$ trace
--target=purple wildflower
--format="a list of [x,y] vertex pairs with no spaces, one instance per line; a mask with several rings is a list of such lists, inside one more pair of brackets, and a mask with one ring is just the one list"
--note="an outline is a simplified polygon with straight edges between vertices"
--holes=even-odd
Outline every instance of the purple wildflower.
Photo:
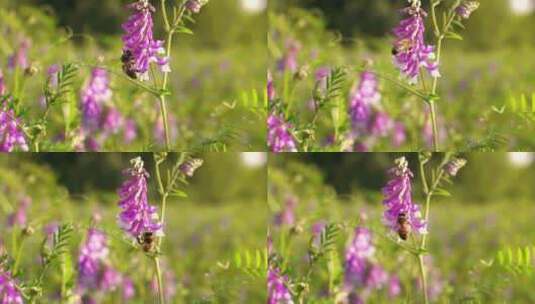
[[295,216],[295,209],[297,205],[297,199],[291,196],[286,199],[284,208],[275,216],[275,224],[279,226],[283,225],[292,226],[294,225],[296,221]]
[[405,143],[407,137],[405,127],[403,123],[401,122],[395,122],[393,128],[392,143],[394,147],[400,147],[401,145]]
[[114,291],[121,285],[122,281],[122,277],[121,273],[120,273],[110,266],[106,265],[103,270],[99,281],[99,290],[101,291],[108,292],[112,292]]
[[286,53],[283,58],[280,59],[278,63],[278,70],[283,72],[288,71],[295,73],[298,68],[297,57],[300,51],[301,47],[300,42],[293,40],[289,40],[286,44]]
[[270,71],[268,71],[267,76],[267,93],[268,99],[270,102],[274,100],[276,96],[276,94],[273,82],[272,76]]
[[126,301],[132,299],[135,295],[135,287],[133,282],[130,278],[126,277],[123,277],[122,284],[122,296],[124,301]]
[[464,19],[468,19],[473,12],[479,8],[480,3],[477,1],[468,1],[464,0],[455,10],[456,14],[462,18]]
[[16,225],[23,227],[26,225],[27,219],[27,210],[30,205],[32,201],[30,197],[24,196],[20,201],[18,208],[13,213],[8,216],[8,224],[7,222],[8,227],[12,227]]
[[286,276],[282,276],[277,269],[270,267],[268,271],[267,283],[268,291],[268,299],[267,304],[292,304],[294,303],[292,299],[291,293],[287,287],[287,281],[288,281]]
[[278,116],[275,114],[270,114],[267,121],[268,129],[268,146],[272,152],[297,152],[297,149],[294,137],[293,136],[290,131],[291,125],[285,122],[282,117]]
[[7,92],[7,89],[5,84],[4,77],[2,70],[0,68],[0,97],[4,96]]
[[102,231],[92,228],[91,227],[88,231],[86,240],[81,249],[78,261],[78,281],[82,290],[91,290],[97,288],[100,282],[100,277],[102,270],[104,260],[106,259],[109,253],[107,236]]
[[0,152],[11,152],[17,148],[23,151],[28,151],[29,148],[22,130],[21,127],[21,123],[20,119],[16,117],[13,109],[9,109],[5,103],[0,106]]
[[169,58],[164,56],[165,50],[163,46],[164,42],[160,40],[153,40],[153,25],[152,14],[156,9],[146,0],[140,0],[128,5],[129,8],[134,11],[133,15],[123,24],[122,28],[126,32],[122,39],[124,43],[123,52],[131,56],[133,65],[132,69],[137,75],[141,81],[148,80],[148,73],[149,65],[153,62],[160,66],[162,72],[170,72],[169,62]]
[[82,112],[83,125],[87,129],[93,131],[98,128],[101,119],[103,104],[108,101],[109,101],[112,96],[112,92],[109,87],[109,79],[107,71],[101,68],[96,68],[92,70],[91,78],[89,82],[82,92],[80,105]]
[[419,206],[412,201],[411,179],[413,178],[413,174],[408,167],[408,163],[404,157],[402,157],[395,160],[396,166],[392,168],[388,171],[391,179],[382,190],[384,197],[383,204],[387,209],[384,213],[385,224],[389,226],[390,229],[397,232],[399,229],[398,219],[400,214],[404,214],[414,231],[421,234],[427,233],[427,223],[422,219]]
[[345,277],[344,279],[346,288],[351,289],[361,286],[365,283],[367,268],[368,270],[368,262],[375,252],[375,248],[372,243],[370,231],[363,227],[357,227],[355,230],[355,235],[349,247],[347,248],[345,258]]
[[106,110],[102,118],[101,124],[101,128],[104,133],[105,136],[112,134],[117,134],[120,130],[123,124],[123,118],[121,114],[117,108],[109,106]]
[[393,31],[396,38],[393,49],[394,63],[409,80],[410,83],[417,83],[417,79],[421,67],[426,68],[433,78],[440,77],[438,66],[436,59],[434,46],[425,44],[424,37],[425,27],[423,18],[428,14],[420,7],[419,1],[415,1],[412,6],[404,9],[403,12],[409,16],[403,20],[399,24]]
[[399,278],[395,275],[391,275],[388,281],[388,293],[391,298],[397,297],[401,292],[401,284]]
[[29,67],[29,63],[28,59],[27,54],[28,51],[31,46],[31,44],[30,40],[26,39],[24,39],[21,43],[19,47],[15,52],[13,55],[8,58],[8,69],[13,70],[17,67],[18,67],[23,70],[27,69]]
[[15,282],[10,273],[0,270],[0,303],[5,304],[22,304],[23,300],[22,296],[17,287]]
[[157,209],[149,204],[147,194],[147,179],[149,175],[145,169],[143,161],[139,157],[131,160],[132,168],[126,169],[124,174],[129,178],[121,186],[119,190],[120,200],[118,204],[123,209],[118,218],[121,227],[130,236],[135,239],[146,232],[151,232],[159,236],[163,235],[162,225],[158,218]]
[[376,76],[371,72],[366,71],[362,72],[359,84],[351,95],[351,102],[349,112],[351,118],[352,124],[355,129],[361,129],[367,126],[370,119],[372,105],[376,105],[379,101],[381,97],[380,93],[378,91],[378,82]]
[[132,119],[126,119],[124,125],[123,138],[125,143],[128,144],[135,140],[137,137],[137,129],[136,122]]
[[393,122],[392,120],[386,112],[379,111],[378,110],[370,121],[368,126],[370,135],[374,136],[383,137],[387,136],[390,131],[393,127]]

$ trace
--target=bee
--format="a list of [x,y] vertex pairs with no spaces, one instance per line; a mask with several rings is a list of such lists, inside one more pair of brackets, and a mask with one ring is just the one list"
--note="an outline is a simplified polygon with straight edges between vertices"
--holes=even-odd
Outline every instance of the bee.
[[411,52],[412,48],[412,44],[410,40],[408,39],[404,39],[398,42],[396,46],[393,47],[391,51],[392,55],[396,56],[397,55],[401,52],[405,53],[410,52]]
[[135,59],[133,56],[132,52],[129,50],[124,50],[122,55],[121,57],[121,61],[123,64],[122,68],[126,75],[127,74],[130,78],[134,79],[137,79],[137,75],[135,67]]
[[398,229],[398,233],[399,237],[403,240],[407,240],[407,239],[411,232],[411,226],[408,220],[407,215],[407,214],[403,212],[398,215],[397,222],[399,227]]
[[138,244],[142,246],[143,250],[146,252],[150,252],[154,251],[155,245],[155,236],[153,232],[143,232],[141,235],[137,236],[137,240]]

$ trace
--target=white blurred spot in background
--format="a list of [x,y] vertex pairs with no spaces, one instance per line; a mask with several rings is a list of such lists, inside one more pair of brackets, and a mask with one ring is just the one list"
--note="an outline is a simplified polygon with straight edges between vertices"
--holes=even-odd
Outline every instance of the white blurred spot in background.
[[241,158],[244,164],[248,167],[253,168],[257,168],[265,166],[265,165],[267,161],[267,153],[263,152],[245,152],[241,153]]
[[267,9],[267,0],[241,0],[241,5],[243,9],[247,12],[252,13],[259,13]]
[[512,153],[508,153],[508,156],[509,160],[513,166],[520,168],[525,168],[531,165],[534,161],[535,157],[534,153],[530,152],[510,152]]
[[526,15],[532,13],[535,9],[535,1],[531,0],[509,0],[510,7],[513,13],[517,14],[518,15]]

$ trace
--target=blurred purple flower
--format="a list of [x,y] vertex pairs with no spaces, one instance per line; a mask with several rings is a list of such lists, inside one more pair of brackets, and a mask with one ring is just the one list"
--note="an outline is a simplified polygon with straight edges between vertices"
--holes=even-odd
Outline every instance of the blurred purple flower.
[[5,85],[4,76],[2,71],[0,68],[0,97],[4,96],[7,92],[6,83]]
[[274,89],[273,79],[270,71],[268,71],[267,76],[267,91],[268,101],[270,101],[270,102],[274,100],[276,96],[275,87]]
[[393,122],[389,115],[385,112],[377,111],[369,123],[368,127],[370,135],[379,137],[383,137],[388,136],[389,132],[393,129]]
[[129,144],[134,141],[137,137],[137,129],[136,122],[132,119],[126,119],[124,125],[124,130],[123,137],[125,144]]
[[388,274],[384,269],[384,268],[377,264],[372,264],[370,268],[367,273],[366,282],[365,280],[365,285],[367,288],[376,289],[381,289],[387,284],[389,275]]
[[17,67],[23,70],[27,69],[29,67],[29,63],[27,55],[28,51],[31,46],[31,41],[28,39],[23,39],[19,47],[15,52],[15,53],[8,58],[8,65],[7,65],[9,70],[13,70]]
[[121,114],[117,108],[109,106],[106,110],[102,118],[101,124],[101,128],[105,137],[109,135],[116,134],[120,131],[120,129],[123,125],[123,118]]
[[405,143],[407,137],[405,127],[403,123],[401,122],[395,122],[393,128],[392,143],[394,147],[399,147]]
[[87,235],[86,240],[81,248],[78,260],[78,279],[79,287],[84,291],[95,289],[99,287],[100,276],[104,260],[106,259],[109,253],[107,236],[103,232],[94,228],[89,228]]
[[135,295],[135,287],[133,282],[130,278],[126,277],[123,277],[122,284],[122,293],[123,301],[127,301],[132,299]]
[[267,304],[294,304],[293,300],[289,290],[286,285],[287,283],[287,277],[281,275],[277,269],[270,267],[268,270],[267,284],[268,290],[268,299]]
[[22,296],[17,287],[14,279],[12,278],[10,273],[0,269],[0,303],[5,304],[22,304],[23,300]]
[[388,293],[391,298],[397,297],[401,292],[401,284],[399,278],[395,275],[391,275],[388,281]]
[[101,68],[94,68],[91,73],[91,77],[87,86],[82,90],[80,106],[82,113],[82,121],[84,128],[90,131],[95,131],[99,126],[102,114],[103,104],[111,99],[112,95],[112,92],[109,87],[109,79],[107,71]]
[[122,281],[122,277],[121,273],[120,273],[110,266],[106,265],[103,270],[99,282],[99,290],[105,292],[112,292],[114,291],[121,285]]
[[131,160],[132,168],[125,170],[124,175],[128,178],[121,186],[118,192],[120,197],[119,205],[122,210],[118,217],[119,223],[122,229],[130,236],[135,239],[147,231],[159,236],[163,235],[163,230],[162,225],[158,218],[157,208],[149,204],[147,194],[147,179],[149,175],[145,169],[143,161],[139,157]]
[[295,40],[288,40],[286,44],[286,54],[279,60],[278,65],[278,70],[282,72],[288,71],[294,73],[296,72],[298,68],[297,57],[301,49],[301,46],[299,42]]
[[384,213],[385,224],[396,233],[399,229],[398,219],[401,213],[405,215],[414,232],[422,234],[427,233],[427,223],[422,220],[419,206],[412,201],[412,195],[411,180],[414,176],[408,167],[408,163],[404,157],[402,157],[395,160],[396,166],[388,170],[391,179],[382,190],[384,197],[383,204],[387,209]]
[[16,225],[20,227],[25,227],[27,222],[27,210],[29,206],[30,206],[32,201],[30,197],[26,196],[24,196],[20,201],[18,207],[13,213],[8,216],[7,225],[8,227],[12,227]]
[[291,125],[285,122],[282,117],[277,116],[277,115],[273,113],[269,115],[267,122],[268,128],[268,146],[271,152],[297,152],[297,149],[294,137],[293,136],[290,131]]
[[282,209],[279,213],[275,215],[275,224],[279,226],[285,225],[288,226],[292,226],[294,225],[296,221],[295,216],[295,209],[297,205],[297,200],[294,196],[290,196],[286,198],[284,207]]
[[346,288],[351,290],[357,287],[361,287],[364,285],[368,268],[368,262],[375,252],[375,248],[372,243],[371,234],[369,230],[363,227],[356,227],[354,237],[350,245],[347,249],[345,255],[345,262],[344,266],[345,270],[344,280]]
[[376,105],[379,101],[381,97],[380,93],[378,91],[378,82],[376,76],[371,72],[366,71],[362,72],[359,84],[353,91],[351,95],[351,99],[349,112],[354,130],[360,131],[368,125],[372,111],[371,109],[372,105]]
[[16,117],[13,109],[9,109],[5,102],[0,109],[0,152],[11,152],[17,148],[23,151],[28,151],[29,149],[28,145],[26,141],[25,136],[22,130],[21,123],[20,119]]
[[419,2],[415,1],[411,7],[406,8],[401,11],[409,16],[400,22],[398,26],[394,28],[393,32],[396,38],[394,42],[393,51],[394,63],[408,79],[410,83],[416,84],[421,67],[426,68],[433,78],[440,77],[438,66],[435,54],[435,47],[431,45],[426,45],[424,39],[425,26],[423,18],[427,16],[426,12],[421,8]]
[[164,56],[165,52],[163,40],[153,40],[153,25],[152,14],[156,9],[146,0],[140,0],[127,6],[134,12],[122,26],[125,33],[122,38],[124,45],[123,50],[124,54],[128,54],[132,57],[133,65],[133,72],[135,72],[141,81],[148,80],[148,73],[149,65],[153,62],[160,66],[162,72],[170,72],[169,62],[169,58]]

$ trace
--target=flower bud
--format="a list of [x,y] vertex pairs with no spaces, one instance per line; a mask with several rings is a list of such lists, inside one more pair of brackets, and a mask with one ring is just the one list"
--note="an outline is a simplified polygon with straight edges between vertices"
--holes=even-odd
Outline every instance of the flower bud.
[[199,13],[202,7],[208,3],[208,0],[188,0],[185,5],[186,9],[195,14]]
[[448,175],[452,176],[456,176],[459,170],[466,165],[467,161],[465,159],[459,158],[455,158],[453,159],[445,165],[445,170]]
[[197,169],[201,167],[203,163],[203,159],[190,159],[181,164],[179,168],[182,172],[182,173],[188,177],[192,177]]
[[473,12],[478,9],[478,8],[480,4],[478,1],[463,1],[455,10],[455,11],[460,17],[464,19],[468,19]]

